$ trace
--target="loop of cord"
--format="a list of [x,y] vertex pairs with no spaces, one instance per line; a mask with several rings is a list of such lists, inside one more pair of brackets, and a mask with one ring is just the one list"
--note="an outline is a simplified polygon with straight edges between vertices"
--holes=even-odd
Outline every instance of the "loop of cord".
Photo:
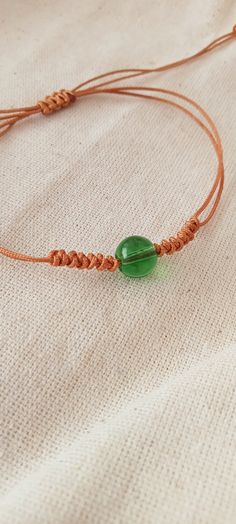
[[66,266],[70,268],[85,269],[96,269],[100,271],[107,270],[114,273],[119,266],[119,261],[112,256],[105,256],[99,253],[95,255],[92,252],[86,255],[82,252],[72,251],[68,253],[63,250],[52,250],[48,256],[48,260],[51,265],[58,266]]
[[[149,69],[123,69],[111,71],[92,78],[80,84],[71,90],[62,89],[43,99],[33,106],[11,109],[0,109],[0,138],[4,135],[18,122],[36,114],[41,113],[46,116],[66,107],[77,99],[86,96],[102,94],[112,94],[139,98],[167,104],[181,111],[191,118],[206,134],[214,147],[218,162],[217,173],[211,189],[201,206],[196,210],[192,218],[190,218],[175,236],[163,241],[159,244],[154,244],[157,252],[160,256],[173,253],[180,250],[193,239],[197,231],[211,219],[217,208],[222,194],[224,178],[223,149],[218,131],[212,119],[195,101],[179,93],[165,89],[153,87],[132,86],[128,85],[116,87],[115,84],[121,81],[161,72],[184,65],[208,53],[236,37],[236,25],[234,25],[232,31],[214,40],[198,52],[188,57],[160,67]],[[95,268],[101,271],[105,269],[112,272],[119,268],[119,261],[113,257],[100,254],[94,255],[90,253],[86,255],[74,251],[67,253],[63,250],[54,250],[46,257],[35,257],[8,250],[9,249],[0,246],[0,254],[13,259],[30,262],[38,262],[49,263],[55,266],[65,266],[83,269],[90,269]],[[212,206],[205,218],[199,219],[206,210],[208,206]],[[190,105],[191,110],[182,105],[183,102]],[[200,114],[201,119],[193,113],[193,109]],[[175,98],[171,101],[166,95]]]
[[43,100],[39,101],[37,105],[39,106],[43,115],[46,116],[67,106],[76,100],[76,98],[74,94],[70,91],[63,89],[62,90],[55,92],[50,96],[46,96]]
[[171,255],[180,250],[191,241],[194,239],[196,233],[200,227],[200,223],[197,217],[195,216],[187,221],[181,229],[175,236],[168,239],[164,240],[159,244],[155,243],[154,245],[157,253],[160,256],[166,255]]

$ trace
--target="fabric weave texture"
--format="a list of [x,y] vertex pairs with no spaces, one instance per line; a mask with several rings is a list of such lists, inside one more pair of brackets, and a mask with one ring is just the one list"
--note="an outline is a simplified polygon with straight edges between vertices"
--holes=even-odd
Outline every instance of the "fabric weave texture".
[[[15,262],[1,257],[0,312],[0,524],[234,524],[236,520],[236,304],[235,297],[236,275],[236,40],[194,63],[141,81],[146,85],[169,87],[192,97],[206,109],[216,122],[223,142],[226,173],[225,188],[218,212],[211,221],[181,253],[159,260],[155,272],[144,279],[128,279],[120,273],[73,270]],[[161,104],[106,95],[84,99],[49,117],[37,116],[17,126],[1,140],[0,189],[1,215],[0,244],[33,255],[46,255],[52,248],[113,254],[122,238],[141,234],[156,243],[175,233],[199,205],[210,188],[217,167],[213,149],[204,134],[185,116]],[[55,0],[0,1],[1,71],[0,78],[1,108],[31,105],[57,89],[69,89],[92,76],[115,68],[163,65],[197,51],[214,38],[231,30],[236,21],[236,6],[233,0],[145,0],[109,0]]]

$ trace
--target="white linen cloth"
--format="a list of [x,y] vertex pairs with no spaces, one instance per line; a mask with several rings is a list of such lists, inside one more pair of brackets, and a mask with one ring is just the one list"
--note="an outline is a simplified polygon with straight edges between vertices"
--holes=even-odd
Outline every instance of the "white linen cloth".
[[[1,257],[0,311],[1,315],[0,482],[0,524],[234,524],[236,520],[236,415],[235,410],[236,354],[235,324],[236,244],[236,40],[189,65],[139,81],[145,85],[167,86],[194,98],[206,109],[216,122],[223,141],[226,172],[226,183],[219,210],[213,219],[181,253],[159,260],[157,271],[146,279],[127,279],[120,273],[78,271],[16,262]],[[141,234],[157,242],[175,233],[200,204],[209,190],[216,170],[214,152],[206,136],[186,117],[173,109],[147,101],[110,96],[83,99],[66,110],[47,118],[37,116],[18,125],[1,140],[0,188],[1,214],[0,245],[35,255],[46,255],[53,247],[114,254],[119,241],[130,234]],[[30,105],[58,88],[70,88],[95,74],[122,67],[154,67],[189,55],[231,29],[236,22],[236,3],[231,0],[126,1],[0,0],[1,107]]]

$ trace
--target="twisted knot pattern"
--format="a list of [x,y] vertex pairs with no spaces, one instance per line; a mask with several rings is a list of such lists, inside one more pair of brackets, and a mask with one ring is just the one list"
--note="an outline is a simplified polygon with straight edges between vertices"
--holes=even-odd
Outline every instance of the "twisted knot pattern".
[[72,102],[74,102],[76,99],[75,95],[70,91],[63,89],[62,90],[55,92],[51,95],[50,96],[46,96],[43,100],[39,101],[37,105],[40,106],[40,107],[42,114],[46,116],[67,106]]
[[187,244],[192,240],[193,240],[196,233],[200,227],[200,223],[197,217],[195,216],[187,221],[175,237],[171,237],[168,239],[164,240],[159,244],[154,244],[156,251],[159,256],[162,256],[166,254],[170,255],[177,251],[179,251]]
[[116,271],[119,266],[119,261],[112,256],[105,256],[99,253],[95,255],[92,252],[86,255],[82,252],[72,251],[68,253],[64,250],[54,250],[49,253],[49,263],[54,266],[67,266],[71,268],[84,269],[92,269],[94,268],[100,271],[105,270],[112,272]]

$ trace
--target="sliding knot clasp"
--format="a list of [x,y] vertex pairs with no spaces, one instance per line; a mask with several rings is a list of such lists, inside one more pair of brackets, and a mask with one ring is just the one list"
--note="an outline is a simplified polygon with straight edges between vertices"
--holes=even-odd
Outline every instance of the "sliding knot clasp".
[[42,100],[38,102],[38,106],[39,106],[43,115],[47,116],[47,115],[59,110],[64,107],[68,106],[70,103],[75,101],[76,99],[75,95],[70,91],[63,89],[62,90],[55,92],[51,95],[46,97]]

